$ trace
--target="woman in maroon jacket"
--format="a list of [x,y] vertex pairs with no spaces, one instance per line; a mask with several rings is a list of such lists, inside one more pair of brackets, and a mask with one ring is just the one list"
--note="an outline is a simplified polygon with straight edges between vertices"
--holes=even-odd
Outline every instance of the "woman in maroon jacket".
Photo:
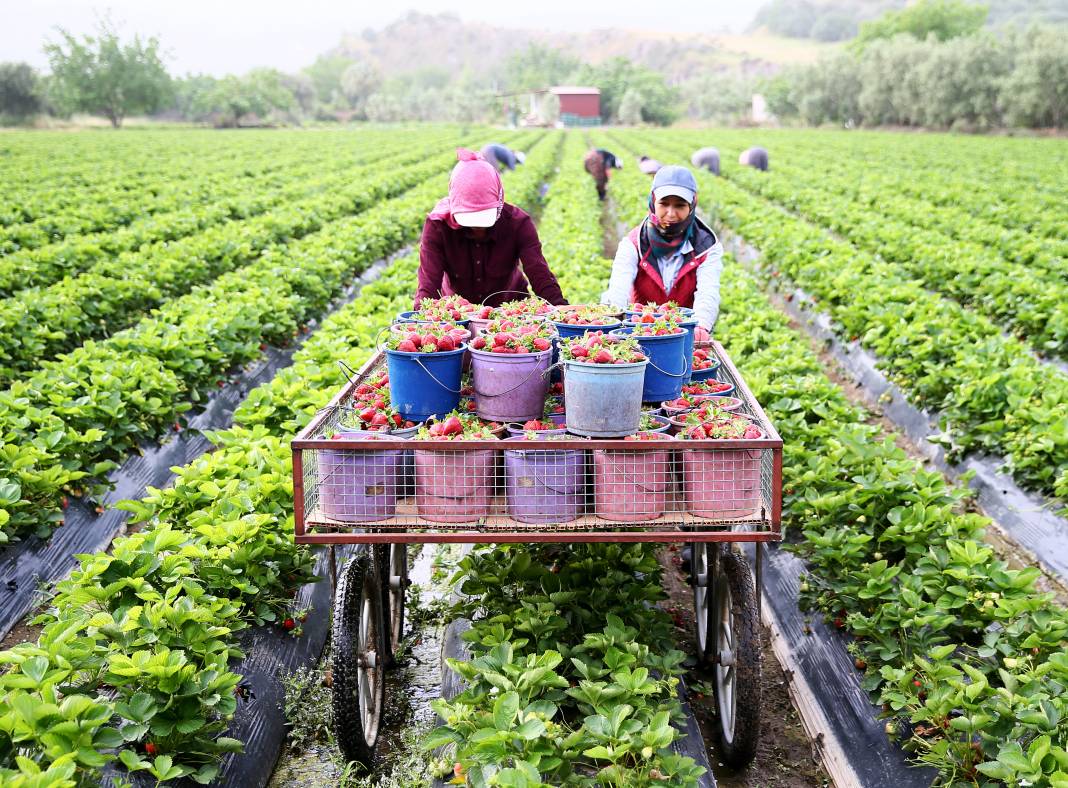
[[519,208],[504,202],[503,184],[496,169],[475,152],[461,149],[456,152],[459,160],[451,175],[448,196],[438,203],[425,222],[420,245],[420,262],[415,308],[424,300],[457,293],[472,302],[495,306],[528,293],[528,284],[534,293],[554,305],[565,304],[560,288],[543,255],[538,235],[530,216]]

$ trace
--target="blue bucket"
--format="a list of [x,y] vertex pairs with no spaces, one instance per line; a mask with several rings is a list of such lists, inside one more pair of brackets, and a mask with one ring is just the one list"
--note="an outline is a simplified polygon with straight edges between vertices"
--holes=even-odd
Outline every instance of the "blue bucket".
[[612,438],[636,433],[640,423],[643,383],[648,360],[621,364],[601,364],[564,360],[564,383],[568,432],[585,437]]
[[[718,379],[717,373],[719,372],[721,365],[717,358],[712,367],[701,370],[691,370],[691,382],[701,382],[712,379]],[[690,359],[690,364],[692,368],[692,350],[691,348]]]
[[458,407],[460,398],[462,365],[466,344],[462,344],[460,348],[452,351],[428,353],[386,350],[391,402],[392,406],[407,420],[418,422],[434,417],[442,417]]
[[[686,383],[689,365],[684,356],[685,343],[691,332],[687,330],[682,333],[665,336],[634,336],[648,360],[648,366],[645,373],[642,400],[646,402],[664,402],[681,396],[682,388]],[[627,335],[632,333],[633,324],[611,332],[617,335]]]
[[[695,330],[698,324],[696,318],[692,317],[692,310],[681,308],[687,316],[685,320],[679,322],[680,327],[686,329],[686,334],[684,346],[684,359],[686,366],[684,373],[685,375],[683,384],[691,382],[691,377],[693,373],[692,365],[693,353],[695,342]],[[624,329],[637,324],[632,322],[628,319],[623,325]]]

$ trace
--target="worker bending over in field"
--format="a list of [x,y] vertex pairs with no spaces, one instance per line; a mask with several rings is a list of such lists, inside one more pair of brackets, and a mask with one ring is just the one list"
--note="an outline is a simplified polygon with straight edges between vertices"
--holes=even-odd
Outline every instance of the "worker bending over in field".
[[691,162],[694,167],[698,169],[705,169],[717,176],[720,176],[720,157],[718,149],[714,147],[705,147],[695,151],[691,158]]
[[472,150],[460,149],[457,154],[459,160],[451,173],[448,196],[439,201],[425,222],[420,243],[420,261],[415,308],[425,299],[458,294],[472,302],[494,306],[528,292],[528,282],[534,293],[554,305],[566,304],[560,288],[543,255],[537,231],[529,215],[516,206],[505,203],[503,185],[496,168]]
[[606,187],[610,170],[622,168],[622,160],[610,152],[604,149],[596,149],[588,152],[584,160],[585,168],[595,181],[599,197],[603,201],[606,196]]
[[647,217],[621,240],[614,260],[608,288],[601,296],[601,302],[623,309],[631,302],[661,304],[671,301],[693,309],[698,326],[695,330],[695,341],[708,341],[718,316],[720,297],[719,289],[723,248],[714,232],[696,216],[697,185],[693,174],[684,166],[667,166],[659,170],[653,180]]
[[644,155],[639,157],[638,169],[645,174],[652,175],[656,174],[661,168],[663,165],[658,161]]
[[739,160],[739,164],[750,166],[762,171],[767,171],[769,168],[769,160],[767,150],[761,147],[752,147],[740,153]]
[[491,143],[482,147],[481,151],[482,157],[500,171],[507,169],[513,172],[517,165],[525,162],[525,154],[521,151],[513,151],[506,146],[496,143]]

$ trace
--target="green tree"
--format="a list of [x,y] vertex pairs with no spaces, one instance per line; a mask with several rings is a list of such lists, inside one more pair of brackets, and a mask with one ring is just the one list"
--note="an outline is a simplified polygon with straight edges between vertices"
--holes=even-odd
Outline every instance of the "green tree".
[[642,95],[636,88],[628,88],[624,94],[619,104],[618,119],[621,124],[626,125],[637,125],[641,123],[642,119]]
[[186,120],[204,120],[211,112],[211,96],[216,87],[218,80],[213,76],[201,74],[189,74],[173,80],[173,105],[180,117]]
[[575,84],[594,86],[600,89],[601,118],[606,122],[611,122],[619,116],[620,104],[626,92],[631,89],[635,90],[641,98],[641,115],[644,122],[669,126],[679,115],[679,95],[676,89],[667,85],[662,74],[635,64],[627,58],[617,57],[595,66],[585,64],[573,75],[572,80]]
[[39,75],[28,63],[0,63],[0,116],[20,122],[42,110]]
[[382,78],[378,71],[371,65],[365,62],[356,62],[347,67],[341,77],[341,90],[348,107],[356,111],[358,116],[364,114],[367,100],[379,87],[382,82]]
[[946,41],[957,37],[975,34],[983,27],[989,12],[988,6],[969,3],[962,0],[919,0],[901,10],[890,10],[880,18],[861,24],[859,35],[854,44],[860,49],[874,41],[892,38],[900,34],[907,34],[921,40],[933,35],[938,41]]
[[1013,125],[1036,127],[1053,127],[1064,128],[1068,123],[1068,39],[1062,30],[1055,28],[1032,28],[1019,38],[1019,50],[1013,67],[1003,79],[1001,94],[1007,122]]
[[505,85],[509,91],[517,91],[532,90],[562,84],[580,65],[580,60],[564,51],[533,42],[524,51],[512,54],[505,62],[503,70]]
[[342,93],[342,76],[349,67],[355,62],[350,58],[338,55],[320,55],[313,64],[305,68],[304,72],[312,81],[319,101],[324,104],[335,104]]
[[123,44],[111,22],[102,21],[95,36],[84,36],[80,41],[64,29],[57,29],[63,41],[44,45],[53,76],[53,87],[57,102],[66,109],[104,115],[116,129],[130,113],[155,111],[170,97],[171,81],[161,58],[159,39],[152,37],[143,41],[137,34],[130,43]]

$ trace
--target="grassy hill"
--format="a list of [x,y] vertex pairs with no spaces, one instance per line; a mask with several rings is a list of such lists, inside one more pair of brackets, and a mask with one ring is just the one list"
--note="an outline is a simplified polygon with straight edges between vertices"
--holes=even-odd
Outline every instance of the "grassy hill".
[[358,34],[345,35],[331,54],[373,63],[386,78],[431,69],[491,78],[501,62],[535,42],[555,47],[595,64],[619,55],[664,73],[671,82],[681,82],[705,71],[739,67],[749,73],[769,73],[787,64],[811,62],[829,45],[777,36],[762,31],[746,34],[681,34],[605,29],[576,33],[512,29],[465,21],[452,14],[428,15],[413,12],[380,30],[367,30]]

